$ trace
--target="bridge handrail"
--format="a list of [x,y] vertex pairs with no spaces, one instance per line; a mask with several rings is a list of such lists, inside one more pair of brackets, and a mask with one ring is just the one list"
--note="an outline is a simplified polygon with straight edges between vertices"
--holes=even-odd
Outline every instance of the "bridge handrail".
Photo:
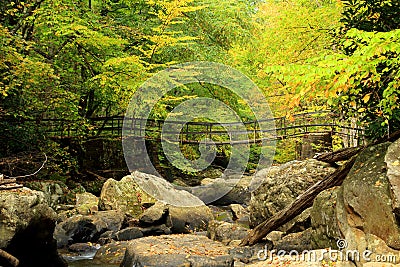
[[[317,132],[315,128],[324,128],[324,132],[338,132],[337,129],[347,130],[351,134],[358,137],[363,136],[364,129],[347,123],[343,123],[336,114],[328,110],[322,110],[320,111],[306,112],[295,114],[289,118],[283,116],[258,120],[259,121],[229,122],[220,123],[216,122],[203,122],[167,121],[154,119],[132,118],[121,116],[101,117],[89,118],[88,121],[93,128],[90,132],[96,136],[101,136],[108,132],[112,135],[126,133],[136,133],[143,134],[146,132],[159,134],[165,124],[169,123],[182,125],[182,132],[167,130],[163,131],[164,134],[172,134],[179,135],[181,142],[192,143],[199,143],[194,136],[228,135],[224,128],[246,124],[246,131],[230,129],[230,134],[240,134],[247,135],[249,138],[243,138],[243,142],[250,140],[260,142],[266,138],[271,138],[279,139],[302,135],[313,132]],[[45,132],[57,134],[59,136],[75,136],[78,130],[70,126],[77,121],[54,118],[45,118],[40,121],[32,120],[26,120],[22,122],[30,122],[41,126],[48,127]],[[273,123],[274,127],[270,128],[261,129],[260,124],[265,123]],[[262,135],[273,133],[275,131],[275,135],[266,137]],[[229,141],[221,141],[221,143],[232,143]],[[157,140],[157,135],[152,137]],[[314,127],[314,131],[309,130]],[[101,123],[101,126],[95,124]]]

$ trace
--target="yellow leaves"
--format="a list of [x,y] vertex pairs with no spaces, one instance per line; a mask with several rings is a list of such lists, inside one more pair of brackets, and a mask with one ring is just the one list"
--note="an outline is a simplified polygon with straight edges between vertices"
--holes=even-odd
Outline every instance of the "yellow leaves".
[[363,100],[364,103],[367,103],[370,99],[372,93],[369,93],[365,95],[362,100]]

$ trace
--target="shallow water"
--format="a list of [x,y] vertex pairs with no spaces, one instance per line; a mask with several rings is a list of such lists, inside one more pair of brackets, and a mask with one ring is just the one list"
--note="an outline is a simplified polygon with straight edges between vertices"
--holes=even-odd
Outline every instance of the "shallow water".
[[115,267],[120,265],[113,265],[101,263],[99,263],[93,260],[94,257],[97,251],[98,250],[93,250],[81,255],[69,255],[65,254],[61,256],[67,261],[69,267]]

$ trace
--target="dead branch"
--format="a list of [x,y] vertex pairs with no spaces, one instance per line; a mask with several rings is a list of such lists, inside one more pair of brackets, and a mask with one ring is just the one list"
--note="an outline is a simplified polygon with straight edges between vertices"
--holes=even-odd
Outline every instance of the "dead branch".
[[87,170],[85,172],[93,176],[97,179],[103,181],[108,179],[95,173],[91,171]]
[[10,263],[10,265],[15,267],[19,265],[19,260],[15,257],[7,252],[1,249],[0,250],[0,257],[5,259],[6,260]]
[[14,179],[25,178],[30,177],[35,175],[41,171],[44,167],[48,160],[47,155],[44,153],[43,152],[45,159],[39,169],[37,170],[33,173],[25,175],[17,176],[10,176],[4,175],[4,178],[7,179]]

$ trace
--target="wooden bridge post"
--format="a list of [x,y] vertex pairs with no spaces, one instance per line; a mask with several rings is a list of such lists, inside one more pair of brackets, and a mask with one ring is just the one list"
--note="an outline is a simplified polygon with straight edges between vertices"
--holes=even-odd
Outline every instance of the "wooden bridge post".
[[120,126],[121,122],[121,120],[118,116],[117,120],[118,134],[119,135],[123,134],[122,133],[121,124]]
[[282,117],[282,121],[283,127],[282,127],[284,130],[283,129],[284,137],[288,136],[287,135],[287,128],[286,121],[286,117]]
[[185,137],[186,135],[186,140],[189,140],[189,135],[188,137],[189,131],[189,123],[186,123],[186,130]]
[[256,142],[256,124],[257,126],[256,121],[255,119],[253,126],[253,139],[254,145]]
[[210,123],[209,126],[209,139],[212,140],[212,123]]

